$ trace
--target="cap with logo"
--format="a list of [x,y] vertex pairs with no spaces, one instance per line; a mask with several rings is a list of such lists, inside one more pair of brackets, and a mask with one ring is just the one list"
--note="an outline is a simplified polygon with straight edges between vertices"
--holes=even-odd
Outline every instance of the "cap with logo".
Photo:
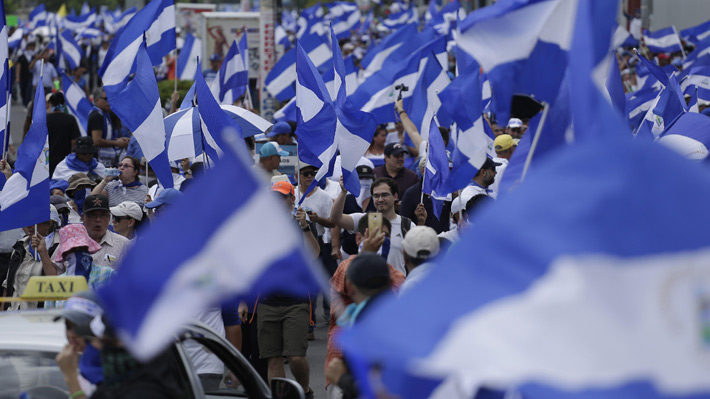
[[360,179],[373,178],[374,178],[374,172],[372,168],[370,166],[366,165],[360,165],[356,167],[356,170]]
[[504,151],[516,145],[514,140],[511,135],[503,134],[496,137],[494,141],[494,148],[496,152]]
[[523,121],[517,118],[511,118],[508,122],[507,127],[510,128],[519,128],[523,126]]
[[106,196],[98,194],[100,195],[90,195],[86,197],[84,203],[83,212],[86,213],[97,210],[101,210],[110,211],[108,198]]
[[397,155],[403,153],[409,153],[408,149],[403,145],[400,143],[390,143],[385,146],[384,154],[387,156]]

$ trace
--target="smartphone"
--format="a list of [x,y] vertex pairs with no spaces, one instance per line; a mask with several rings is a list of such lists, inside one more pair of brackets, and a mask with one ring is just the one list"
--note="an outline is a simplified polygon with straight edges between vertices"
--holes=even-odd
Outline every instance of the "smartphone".
[[370,235],[372,234],[376,231],[381,231],[382,223],[382,217],[383,217],[381,213],[368,213],[368,227]]

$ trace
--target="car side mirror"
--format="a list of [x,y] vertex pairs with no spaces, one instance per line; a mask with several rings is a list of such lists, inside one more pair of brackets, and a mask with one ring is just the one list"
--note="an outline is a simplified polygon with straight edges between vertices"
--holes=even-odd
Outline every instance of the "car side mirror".
[[292,380],[283,378],[272,378],[270,385],[273,399],[305,399],[305,394],[300,384],[299,384]]

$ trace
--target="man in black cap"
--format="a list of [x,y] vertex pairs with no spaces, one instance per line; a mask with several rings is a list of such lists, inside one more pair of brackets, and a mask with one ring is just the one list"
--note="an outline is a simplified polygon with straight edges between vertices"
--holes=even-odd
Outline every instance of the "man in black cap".
[[[384,297],[384,293],[388,291],[390,286],[390,270],[384,258],[374,253],[363,252],[352,261],[346,272],[346,290],[354,302],[348,306],[338,320],[338,325],[345,327],[352,327],[380,298]],[[349,371],[343,359],[335,358],[327,364],[325,372],[326,378],[334,383],[342,390],[343,398],[357,398],[359,392],[352,375]]]
[[[486,156],[486,160],[474,177],[472,182],[461,192],[461,199],[462,203],[465,203],[476,195],[483,194],[495,198],[495,193],[488,188],[494,183],[496,174],[496,167],[502,164],[495,162]],[[453,200],[458,202],[458,199]]]
[[52,179],[57,180],[64,180],[68,181],[71,176],[77,173],[85,173],[91,179],[97,181],[101,180],[104,176],[105,166],[94,158],[96,151],[92,137],[80,137],[75,140],[74,152],[65,157],[62,161],[58,163],[52,175]]
[[111,219],[111,216],[108,198],[102,195],[90,195],[84,200],[82,219],[84,225],[90,238],[97,242],[102,247],[99,251],[92,254],[93,261],[97,265],[110,267],[115,269],[124,253],[128,243],[128,239],[118,234],[108,230],[108,226]]
[[375,168],[374,173],[376,178],[388,177],[394,180],[397,184],[399,190],[398,194],[398,198],[403,198],[405,191],[411,186],[417,184],[419,179],[415,173],[404,167],[404,162],[405,154],[409,154],[408,149],[403,145],[399,143],[390,143],[385,146],[385,163]]

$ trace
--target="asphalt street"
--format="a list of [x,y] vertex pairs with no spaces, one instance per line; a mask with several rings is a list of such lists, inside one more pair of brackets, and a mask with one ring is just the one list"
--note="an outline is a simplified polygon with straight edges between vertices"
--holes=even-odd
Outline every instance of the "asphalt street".
[[[310,367],[310,387],[314,392],[316,398],[326,398],[324,370],[327,347],[327,338],[328,324],[323,317],[322,299],[319,298],[317,308],[314,308],[314,313],[316,316],[315,341],[309,341],[309,345],[307,355]],[[294,379],[288,367],[286,369],[288,378]]]

